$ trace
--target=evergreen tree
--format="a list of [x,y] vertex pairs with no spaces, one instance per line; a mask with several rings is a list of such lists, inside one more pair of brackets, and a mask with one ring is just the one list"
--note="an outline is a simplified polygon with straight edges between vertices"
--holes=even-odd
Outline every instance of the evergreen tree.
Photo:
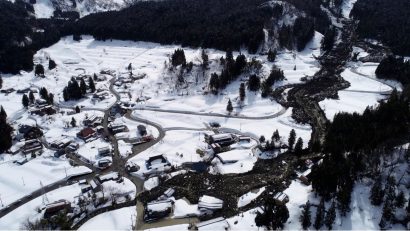
[[401,191],[400,192],[397,196],[395,200],[395,206],[399,208],[403,208],[406,202],[406,197],[405,199],[404,193],[405,192]]
[[239,93],[239,97],[241,102],[243,102],[246,96],[245,88],[245,84],[243,83],[240,84]]
[[349,178],[347,178],[340,187],[338,192],[337,193],[338,209],[339,209],[342,216],[345,216],[350,210],[351,195],[353,188],[353,181]]
[[84,96],[87,92],[87,87],[85,82],[83,78],[80,80],[80,85],[81,95]]
[[43,99],[48,101],[48,96],[49,96],[48,92],[46,88],[43,87],[41,88],[39,94],[40,92],[40,97]]
[[241,54],[236,57],[235,64],[234,68],[231,71],[233,75],[237,76],[241,74],[245,68],[247,64],[247,60],[245,56],[246,55]]
[[311,218],[310,203],[308,200],[305,205],[304,204],[303,209],[299,219],[301,223],[304,230],[306,230],[310,227],[311,223]]
[[331,230],[334,222],[336,218],[336,207],[334,201],[333,201],[330,208],[329,209],[326,214],[325,220],[324,221],[325,226],[326,224],[327,229]]
[[33,92],[31,90],[29,93],[29,98],[30,104],[34,104],[35,100],[35,97]]
[[96,89],[95,86],[95,84],[93,78],[89,77],[88,81],[89,83],[89,87],[92,93],[94,93]]
[[3,85],[3,80],[1,74],[0,76],[0,89],[2,89]]
[[70,100],[70,97],[68,92],[68,88],[66,86],[63,90],[63,97],[64,101],[66,101]]
[[382,189],[382,185],[381,178],[380,175],[376,180],[371,189],[370,196],[370,200],[372,205],[378,206],[382,204],[384,195],[384,190]]
[[70,123],[72,127],[76,127],[76,121],[74,117],[72,117],[72,119]]
[[127,69],[132,75],[132,63],[129,63],[128,67],[127,65]]
[[267,60],[270,62],[274,62],[276,60],[276,56],[277,54],[276,50],[273,50],[273,52],[270,48],[267,55]]
[[324,198],[322,198],[320,202],[319,206],[316,211],[316,215],[314,224],[314,228],[318,230],[322,227],[324,221],[325,211],[325,207]]
[[267,80],[266,80],[262,82],[261,89],[261,97],[264,98],[268,97],[272,92],[273,91],[271,85],[272,84],[269,84]]
[[303,150],[303,141],[301,137],[299,137],[295,145],[294,150],[294,151],[297,155],[301,155]]
[[216,73],[212,73],[214,74],[211,74],[209,85],[210,90],[215,94],[219,93],[218,92],[219,86],[220,86],[219,82],[219,78],[217,74]]
[[35,76],[45,77],[44,76],[44,68],[42,64],[37,64],[35,67]]
[[94,73],[93,76],[93,80],[96,81],[98,80],[98,77],[96,73]]
[[209,64],[209,59],[208,55],[204,49],[203,49],[201,53],[202,63],[202,67],[204,70],[208,68]]
[[2,106],[0,106],[0,120],[6,120],[7,118],[7,114]]
[[51,70],[55,68],[56,68],[57,65],[56,64],[54,60],[50,59],[49,58],[49,62],[48,66],[49,70]]
[[75,108],[75,112],[78,113],[80,113],[80,109],[79,106],[76,106]]
[[230,114],[233,110],[233,108],[231,100],[229,98],[227,106],[227,110]]
[[288,141],[289,151],[292,151],[293,150],[293,146],[296,140],[296,133],[294,129],[292,129],[289,136]]
[[279,142],[280,141],[280,137],[278,129],[276,129],[272,136],[272,141]]
[[264,141],[266,140],[264,136],[262,134],[262,137],[261,135],[259,139],[260,143],[266,142]]
[[29,99],[25,93],[22,98],[22,103],[25,108],[28,108],[29,104]]
[[392,220],[392,219],[394,216],[394,206],[391,202],[390,200],[386,200],[383,206],[382,212],[382,216],[379,224],[380,228],[384,229],[388,223],[389,224]]
[[53,105],[54,103],[54,94],[50,93],[49,92],[48,99],[48,104]]
[[261,83],[260,78],[256,75],[254,74],[249,77],[248,88],[251,91],[258,91],[260,88]]
[[181,65],[185,66],[186,64],[186,60],[184,52],[184,50],[179,48],[175,50],[171,57],[171,62],[174,67],[177,66]]

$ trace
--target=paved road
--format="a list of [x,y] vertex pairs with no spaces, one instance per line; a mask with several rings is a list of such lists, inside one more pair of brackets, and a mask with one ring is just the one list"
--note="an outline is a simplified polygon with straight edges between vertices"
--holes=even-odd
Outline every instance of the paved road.
[[288,108],[284,107],[278,112],[270,115],[264,116],[257,116],[253,117],[249,116],[234,115],[230,115],[217,113],[208,112],[210,113],[202,112],[185,111],[181,110],[161,109],[157,108],[140,107],[135,109],[138,110],[153,111],[158,112],[173,113],[177,114],[194,115],[203,116],[216,117],[233,118],[237,119],[256,120],[263,120],[275,118],[280,116],[286,113],[287,109]]

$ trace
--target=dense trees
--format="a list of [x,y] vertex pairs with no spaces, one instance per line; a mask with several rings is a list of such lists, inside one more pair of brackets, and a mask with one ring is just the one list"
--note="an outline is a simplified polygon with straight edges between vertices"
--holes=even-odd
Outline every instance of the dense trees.
[[397,92],[394,90],[390,98],[387,102],[381,102],[379,106],[375,109],[367,108],[362,115],[356,113],[352,114],[344,113],[337,114],[334,118],[333,123],[329,126],[325,142],[325,150],[336,155],[347,151],[371,150],[382,144],[388,144],[392,145],[391,141],[404,137],[408,131],[410,123],[410,113],[408,105],[408,100],[403,95],[399,96]]
[[251,91],[258,91],[260,88],[261,82],[260,77],[254,74],[249,77],[248,88]]
[[389,57],[384,58],[378,66],[376,70],[376,76],[379,78],[396,80],[405,85],[410,83],[410,61],[406,61],[402,58],[400,58],[392,56],[387,56]]
[[2,153],[6,151],[11,148],[12,144],[12,133],[13,129],[9,123],[7,121],[7,114],[2,106],[0,106],[0,129],[1,133],[0,138],[0,153]]
[[18,0],[13,3],[9,1],[0,1],[0,31],[2,32],[0,35],[0,71],[15,74],[22,70],[31,71],[33,68],[33,54],[39,49],[54,44],[61,36],[61,34],[57,27],[70,22],[56,19],[35,19],[33,15],[34,10],[32,5],[20,0]]
[[35,76],[44,77],[44,66],[41,64],[37,64],[35,67]]
[[265,97],[269,96],[272,92],[272,85],[279,81],[281,81],[285,79],[283,71],[281,69],[274,65],[271,70],[270,74],[269,75],[263,82],[261,86],[262,90],[261,96],[265,98]]
[[79,85],[78,81],[74,78],[73,78],[68,82],[68,86],[64,88],[63,93],[63,97],[65,101],[72,100],[77,100],[83,97],[86,93],[86,87],[85,82],[82,78]]
[[257,211],[257,214],[255,218],[255,222],[258,227],[264,226],[270,230],[272,230],[283,229],[284,225],[284,223],[288,220],[289,216],[289,212],[286,206],[275,203],[271,198],[265,200],[264,206],[262,208],[262,212]]
[[172,55],[171,58],[171,63],[173,66],[177,66],[181,65],[185,66],[186,65],[186,61],[185,54],[183,49],[176,49]]
[[[248,50],[255,53],[258,48],[260,43],[264,37],[263,28],[264,24],[271,16],[272,9],[268,6],[262,6],[263,0],[239,0],[234,2],[227,0],[223,1],[215,0],[178,0],[174,1],[146,1],[138,2],[130,7],[118,12],[113,11],[90,15],[79,20],[71,29],[76,33],[86,33],[91,34],[98,39],[127,39],[158,42],[163,43],[178,43],[185,45],[208,48],[212,47],[223,50],[230,49],[239,49],[243,44],[250,49]],[[161,17],[157,17],[160,13]]]
[[321,49],[324,51],[329,51],[332,49],[335,42],[336,36],[336,30],[333,25],[327,29],[321,42]]
[[393,1],[389,0],[358,0],[354,6],[351,14],[352,14],[354,18],[359,20],[359,22],[357,30],[359,35],[363,38],[372,38],[380,40],[385,44],[390,46],[395,53],[401,55],[410,55],[410,40],[408,36],[410,33],[410,17],[406,16],[410,14],[410,1],[406,0],[397,0]]

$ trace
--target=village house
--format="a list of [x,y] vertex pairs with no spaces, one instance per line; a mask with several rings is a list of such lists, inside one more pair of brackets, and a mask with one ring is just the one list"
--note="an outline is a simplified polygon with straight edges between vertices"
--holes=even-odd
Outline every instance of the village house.
[[168,166],[170,167],[171,165],[168,160],[163,156],[165,155],[159,155],[150,157],[149,158],[146,162],[146,168],[149,170],[162,170]]
[[35,139],[39,138],[43,136],[43,133],[39,127],[32,126],[28,125],[19,125],[18,132],[18,133],[16,137],[17,140],[26,139]]
[[52,115],[57,113],[57,110],[51,105],[45,105],[47,106],[43,106],[32,109],[30,111],[31,114],[34,115],[42,116],[47,115]]
[[76,151],[77,149],[78,151],[79,145],[80,144],[73,142],[71,142],[66,148],[66,152],[71,152],[71,153]]
[[85,141],[83,142],[88,142],[92,140],[92,139],[96,137],[96,131],[93,129],[88,127],[83,129],[78,133],[77,132],[77,137],[83,140]]
[[103,121],[103,117],[99,116],[93,115],[83,120],[83,125],[89,127],[96,127],[102,125]]
[[208,215],[212,215],[214,211],[218,210],[223,208],[223,200],[221,200],[217,198],[211,196],[203,195],[203,196],[199,198],[198,206],[201,216]]
[[24,154],[33,153],[40,151],[43,149],[43,146],[39,140],[34,139],[32,140],[26,140],[25,144],[22,149],[22,150]]
[[273,198],[274,198],[275,202],[281,205],[285,205],[288,201],[289,203],[289,198],[286,194],[282,192],[279,192],[275,194]]
[[53,141],[50,145],[50,147],[57,149],[63,149],[67,147],[72,142],[71,140],[67,138],[63,138],[63,139]]
[[72,210],[71,203],[68,201],[63,199],[46,205],[45,211],[44,214],[44,218],[48,219],[57,214],[60,212],[68,212]]
[[103,160],[99,160],[97,163],[97,167],[101,169],[105,169],[109,167],[110,165],[111,167],[112,161],[108,159],[101,159]]
[[307,169],[307,170],[301,173],[299,171],[298,174],[297,172],[298,178],[302,183],[306,185],[310,185],[310,181],[311,169]]
[[126,125],[118,123],[110,123],[108,126],[109,131],[113,134],[117,134],[118,133],[127,131],[128,129]]
[[211,227],[209,226],[212,226],[212,230],[228,230],[229,226],[229,224],[224,217],[218,217],[213,219],[212,219],[198,223],[194,225],[194,230],[210,230]]
[[104,147],[98,148],[98,155],[102,157],[104,157],[111,156],[112,154],[112,152],[109,146]]
[[236,138],[237,137],[232,134],[226,133],[222,133],[224,134],[217,134],[208,136],[208,143],[211,144],[217,144],[221,146],[222,147],[228,146],[237,142]]
[[152,222],[163,218],[168,216],[171,213],[172,209],[172,202],[169,200],[165,200],[161,201],[155,201],[147,203],[144,209],[144,216],[143,218],[145,222]]

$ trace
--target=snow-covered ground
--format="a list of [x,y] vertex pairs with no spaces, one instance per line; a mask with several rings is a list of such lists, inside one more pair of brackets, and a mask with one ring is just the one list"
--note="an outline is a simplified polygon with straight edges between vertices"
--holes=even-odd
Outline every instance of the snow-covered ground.
[[350,17],[351,10],[353,9],[354,5],[355,4],[357,0],[343,0],[342,7],[342,13],[343,17],[348,18]]
[[330,99],[326,99],[320,102],[319,103],[321,107],[325,112],[327,118],[332,121],[335,115],[340,112],[347,112],[352,113],[354,112],[361,113],[369,106],[378,106],[378,101],[386,98],[387,97],[379,94],[368,93],[352,92],[341,91],[337,94],[339,95],[339,100]]
[[135,224],[135,220],[137,215],[136,207],[132,206],[111,211],[98,215],[88,221],[79,228],[79,230],[132,230],[132,226]]
[[[364,63],[358,62],[356,63],[349,63],[348,67],[341,73],[342,77],[352,85],[348,88],[338,92],[339,99],[326,99],[318,103],[325,112],[326,116],[329,120],[333,120],[334,116],[339,112],[345,112],[354,113],[352,112],[362,113],[368,106],[373,107],[377,106],[380,100],[383,100],[387,98],[388,93],[392,91],[394,87],[400,90],[402,89],[401,84],[394,81],[382,80],[376,78],[375,71],[379,63]],[[355,48],[356,52],[364,53],[361,49]]]
[[284,51],[283,53],[279,53],[276,59],[275,64],[282,69],[287,80],[277,84],[278,86],[287,84],[292,83],[301,83],[300,78],[308,76],[313,76],[319,69],[319,65],[317,61],[314,57],[320,56],[320,43],[323,37],[323,35],[317,32],[315,32],[313,39],[307,44],[304,50],[300,52],[290,51]]
[[53,157],[53,151],[46,150],[42,155],[30,160],[23,165],[18,165],[12,162],[16,160],[23,158],[23,156],[17,155],[13,156],[5,154],[0,155],[0,184],[1,182],[0,193],[2,202],[5,206],[21,198],[42,187],[63,179],[71,175],[91,172],[91,170],[83,166],[76,167],[70,166],[67,160]]

